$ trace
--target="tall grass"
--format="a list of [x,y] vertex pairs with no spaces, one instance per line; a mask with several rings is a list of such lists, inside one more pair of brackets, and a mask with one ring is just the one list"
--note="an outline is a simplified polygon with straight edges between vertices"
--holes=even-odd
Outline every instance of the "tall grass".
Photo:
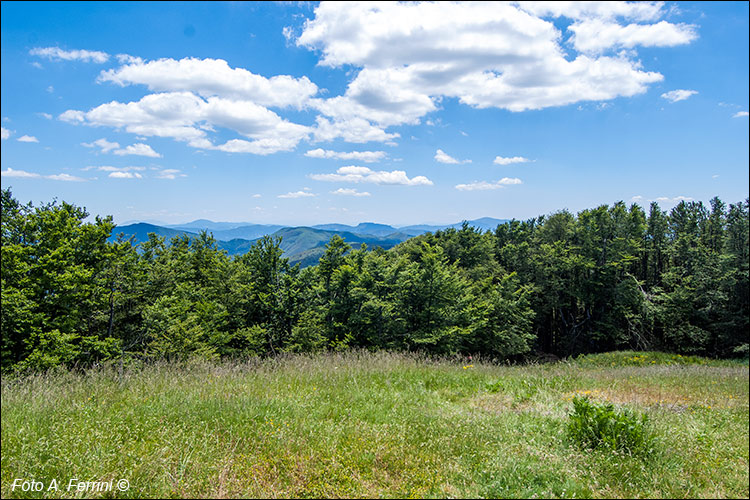
[[[115,366],[79,373],[55,372],[2,381],[2,498],[94,496],[143,497],[620,497],[748,497],[748,366],[695,358],[678,363],[652,353],[615,353],[555,364],[508,367],[388,353],[355,352],[226,363],[155,364],[118,372]],[[586,450],[569,440],[566,431],[575,396],[587,396],[591,401],[647,414],[654,437],[653,451],[645,455],[602,449]],[[128,480],[130,487],[126,492],[67,492],[70,478],[88,481]],[[27,492],[11,488],[16,478],[59,483],[59,491]],[[649,355],[647,364],[631,360]]]

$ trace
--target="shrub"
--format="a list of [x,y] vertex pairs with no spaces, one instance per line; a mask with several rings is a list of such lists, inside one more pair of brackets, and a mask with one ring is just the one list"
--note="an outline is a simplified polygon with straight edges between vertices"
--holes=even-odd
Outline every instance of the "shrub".
[[576,443],[585,448],[602,448],[610,450],[624,451],[632,454],[649,452],[651,448],[651,437],[647,429],[647,416],[643,414],[639,416],[628,410],[618,410],[611,404],[596,404],[591,402],[588,397],[577,396],[573,399],[574,411],[569,415],[568,434]]

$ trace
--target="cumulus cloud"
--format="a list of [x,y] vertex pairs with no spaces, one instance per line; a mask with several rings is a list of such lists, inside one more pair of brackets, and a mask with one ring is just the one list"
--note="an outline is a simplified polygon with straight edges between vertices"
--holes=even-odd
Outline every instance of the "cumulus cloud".
[[[138,101],[123,103],[115,101],[103,104],[89,111],[69,110],[60,115],[60,120],[96,126],[108,126],[143,136],[170,137],[176,140],[186,142],[192,147],[242,153],[267,154],[294,149],[298,143],[310,133],[310,128],[284,120],[271,110],[249,101],[236,101],[215,97],[204,99],[189,92],[169,92],[147,95]],[[217,146],[208,139],[206,130],[212,130],[214,126],[227,128],[253,140],[234,139]]]
[[289,199],[293,198],[312,197],[316,196],[315,194],[305,191],[299,191],[295,192],[290,192],[286,194],[279,195],[276,197],[280,198]]
[[655,47],[667,47],[686,44],[698,38],[695,25],[673,24],[665,21],[661,21],[655,24],[631,24],[624,26],[612,21],[606,21],[599,19],[590,19],[574,23],[569,29],[574,33],[571,41],[576,49],[583,52],[599,52],[616,47],[625,48],[632,48],[636,46]]
[[64,50],[57,47],[47,47],[45,48],[34,48],[29,51],[29,54],[42,57],[52,60],[77,60],[85,62],[106,63],[110,56],[105,52],[84,50]]
[[3,177],[28,178],[39,178],[43,177],[40,174],[28,172],[21,170],[16,170],[9,167],[7,169],[0,172]]
[[383,159],[388,155],[383,151],[364,151],[342,152],[327,150],[320,148],[310,150],[305,153],[306,157],[326,159],[354,160],[367,162],[368,163],[376,162]]
[[9,138],[11,134],[11,131],[3,127],[0,127],[0,136],[2,140],[5,140]]
[[511,178],[505,177],[495,182],[477,181],[467,184],[459,184],[454,187],[457,189],[463,191],[486,190],[491,190],[500,189],[507,185],[523,184],[521,180],[517,178]]
[[134,155],[151,157],[158,158],[162,157],[162,155],[154,151],[149,145],[141,143],[135,143],[137,144],[130,145],[123,149],[118,149],[114,151],[114,154],[121,156],[128,155]]
[[51,114],[43,112],[40,112],[39,115],[40,116],[46,119],[50,120],[54,117]]
[[347,188],[340,188],[335,191],[331,191],[331,194],[350,196],[361,197],[365,197],[372,195],[368,192],[360,192],[355,189]]
[[336,173],[326,174],[312,174],[308,176],[315,180],[332,182],[371,183],[382,185],[405,185],[409,186],[424,185],[433,185],[432,181],[423,176],[417,176],[409,179],[405,171],[398,170],[390,171],[374,171],[367,167],[355,166],[346,166],[337,169]]
[[[310,99],[310,105],[326,118],[318,118],[317,140],[383,140],[388,126],[416,124],[428,113],[436,110],[444,97],[457,98],[461,103],[478,108],[496,107],[516,112],[565,105],[583,101],[602,101],[644,93],[652,83],[664,80],[661,74],[643,69],[635,51],[638,46],[671,46],[689,43],[697,37],[696,27],[659,20],[667,14],[662,4],[613,2],[554,5],[550,3],[451,2],[399,3],[332,3],[322,2],[295,39],[295,44],[321,53],[320,65],[331,67],[354,67],[358,72],[342,96]],[[572,47],[579,53],[570,55],[562,46],[565,37],[549,18],[567,18]],[[345,123],[360,119],[369,135],[347,134]]]
[[694,90],[690,90],[678,89],[661,94],[661,97],[673,103],[687,99],[693,95],[698,94],[698,92]]
[[493,162],[495,164],[503,165],[507,165],[517,163],[524,163],[532,161],[522,156],[508,157],[496,156]]
[[72,182],[81,182],[85,181],[85,179],[67,174],[63,173],[61,174],[56,174],[45,176],[43,178],[54,180]]
[[358,117],[339,118],[331,120],[319,115],[316,119],[316,127],[312,130],[315,142],[326,142],[335,140],[339,138],[347,142],[357,143],[376,142],[383,142],[387,144],[393,144],[393,140],[401,136],[397,133],[389,133],[385,132],[384,127],[374,125],[364,118]]
[[114,171],[109,174],[108,177],[118,179],[134,179],[132,178],[140,179],[144,176],[138,172],[118,171]]
[[[439,111],[445,98],[476,108],[497,108],[519,112],[589,101],[599,102],[641,94],[664,76],[645,67],[638,59],[638,47],[667,47],[690,43],[698,36],[696,26],[667,22],[664,4],[649,2],[561,3],[442,2],[321,3],[300,29],[286,27],[283,32],[289,43],[318,52],[321,66],[346,68],[353,73],[343,94],[327,97],[305,76],[259,75],[221,59],[187,57],[180,59],[166,58],[150,61],[126,54],[117,54],[118,66],[101,72],[97,81],[104,84],[144,86],[152,93],[135,102],[109,102],[86,111],[70,109],[58,117],[70,123],[106,126],[147,137],[169,137],[199,149],[263,155],[292,150],[304,139],[314,143],[338,140],[354,143],[378,142],[393,145],[400,135],[389,127],[420,124],[428,113]],[[85,51],[67,51],[52,47],[32,50],[34,54],[50,58],[107,61],[108,54]],[[314,124],[307,126],[289,121],[268,108],[291,109],[316,112]],[[355,156],[366,152],[331,152],[331,158],[367,162],[376,161],[373,157]],[[217,140],[210,136],[220,128],[235,131],[240,137]]]
[[693,201],[693,197],[687,197],[683,196],[679,195],[681,196],[671,197],[673,198],[662,196],[663,197],[658,197],[650,201],[662,202],[673,203],[678,203],[681,201]]
[[140,64],[144,61],[139,57],[138,57],[122,53],[124,54],[118,54],[115,56],[119,63],[124,64]]
[[441,163],[450,164],[471,163],[472,161],[468,159],[466,160],[459,160],[452,157],[447,154],[442,150],[438,149],[434,157],[435,160]]
[[282,75],[266,78],[242,68],[231,68],[224,59],[211,59],[185,58],[178,60],[168,58],[145,62],[137,58],[124,59],[120,62],[127,62],[125,66],[101,72],[97,80],[101,82],[111,82],[122,86],[138,84],[147,86],[150,90],[160,92],[192,92],[204,97],[218,96],[239,101],[248,100],[263,106],[276,107],[303,107],[311,97],[318,92],[318,87],[306,77],[296,78],[286,75]]
[[38,143],[39,141],[36,137],[27,135],[23,135],[16,140],[20,142],[34,143]]
[[69,175],[64,173],[60,174],[43,175],[36,173],[13,169],[9,167],[6,170],[0,171],[0,175],[3,177],[12,178],[34,178],[54,180],[60,181],[77,182],[85,181],[85,179]]
[[118,167],[106,165],[104,166],[88,166],[82,169],[83,171],[95,170],[107,172],[121,172],[138,171],[142,171],[146,170],[146,167],[140,166],[132,166]]
[[156,177],[158,179],[162,179],[173,180],[179,177],[186,177],[187,175],[183,173],[178,169],[164,169],[157,172]]
[[[238,153],[247,153],[263,155],[294,149],[300,141],[308,137],[315,128],[289,122],[267,108],[271,107],[305,109],[319,88],[305,76],[298,78],[287,75],[279,75],[268,78],[253,73],[243,68],[232,68],[226,61],[219,59],[184,58],[179,60],[167,58],[149,61],[125,54],[120,54],[116,57],[122,66],[101,72],[96,80],[100,83],[111,83],[122,86],[143,85],[154,92],[137,101],[125,103],[114,101],[100,105],[88,111],[78,110],[67,110],[58,117],[63,121],[98,126],[107,126],[143,136],[170,137],[196,148]],[[322,140],[365,131],[364,141],[372,139],[390,140],[397,135],[384,133],[380,130],[367,130],[364,124],[349,124],[338,121],[332,126],[326,126],[315,135]],[[232,130],[245,137],[215,144],[206,132],[215,132],[218,127]],[[143,146],[136,145],[124,149],[121,154],[145,154],[150,157],[157,154]],[[349,131],[345,132],[336,128],[347,126]]]
[[119,143],[115,142],[108,142],[105,138],[101,138],[91,143],[80,143],[85,147],[92,148],[96,147],[100,148],[101,152],[106,153],[120,147]]
[[102,138],[90,143],[82,143],[83,146],[91,148],[98,147],[102,153],[107,153],[112,152],[116,155],[122,156],[129,155],[135,155],[159,158],[163,156],[153,150],[149,145],[141,143],[130,145],[124,148],[120,148],[120,144],[116,142],[110,142],[103,138]]
[[619,1],[605,2],[552,2],[522,1],[518,4],[523,10],[540,17],[559,17],[564,16],[573,19],[580,19],[599,18],[607,20],[618,18],[643,22],[656,20],[664,15],[662,2],[623,2]]
[[81,111],[77,110],[67,110],[59,115],[58,118],[63,121],[71,123],[80,123],[85,121],[85,113]]
[[749,115],[748,111],[740,111],[733,115],[733,119],[734,118],[748,117]]

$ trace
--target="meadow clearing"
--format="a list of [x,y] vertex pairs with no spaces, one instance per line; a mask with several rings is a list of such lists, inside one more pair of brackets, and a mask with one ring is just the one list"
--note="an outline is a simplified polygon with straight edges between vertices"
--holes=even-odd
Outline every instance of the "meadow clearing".
[[[2,377],[2,497],[215,497],[615,497],[654,498],[748,497],[748,362],[719,361],[661,353],[621,352],[585,356],[557,363],[508,366],[463,359],[432,359],[414,355],[360,352],[290,356],[234,362],[157,363],[118,371],[117,364],[84,372],[53,371],[24,378]],[[636,454],[603,448],[587,449],[570,438],[568,427],[575,396],[647,416],[646,429],[651,439],[648,451]],[[112,491],[68,488],[71,479],[115,485]],[[43,491],[23,491],[17,479],[44,484]],[[129,487],[121,492],[116,485],[125,478]]]

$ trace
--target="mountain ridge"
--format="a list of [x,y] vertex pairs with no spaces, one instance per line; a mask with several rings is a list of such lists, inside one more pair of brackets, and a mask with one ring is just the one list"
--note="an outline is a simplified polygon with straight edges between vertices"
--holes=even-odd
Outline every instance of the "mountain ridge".
[[[231,255],[245,254],[258,239],[266,235],[282,237],[280,247],[292,264],[299,263],[304,267],[315,264],[324,251],[325,244],[335,235],[339,235],[355,249],[364,243],[370,248],[381,247],[386,250],[412,237],[429,232],[453,228],[459,229],[465,222],[443,225],[416,225],[400,227],[370,222],[360,223],[356,226],[335,223],[310,226],[286,226],[263,224],[216,222],[205,219],[201,219],[187,223],[164,226],[143,222],[115,226],[110,240],[116,240],[121,233],[127,239],[133,236],[135,243],[147,242],[149,232],[170,239],[176,236],[198,237],[202,231],[206,231],[217,240],[217,246]],[[470,225],[484,231],[493,229],[509,220],[486,217],[466,222]]]

